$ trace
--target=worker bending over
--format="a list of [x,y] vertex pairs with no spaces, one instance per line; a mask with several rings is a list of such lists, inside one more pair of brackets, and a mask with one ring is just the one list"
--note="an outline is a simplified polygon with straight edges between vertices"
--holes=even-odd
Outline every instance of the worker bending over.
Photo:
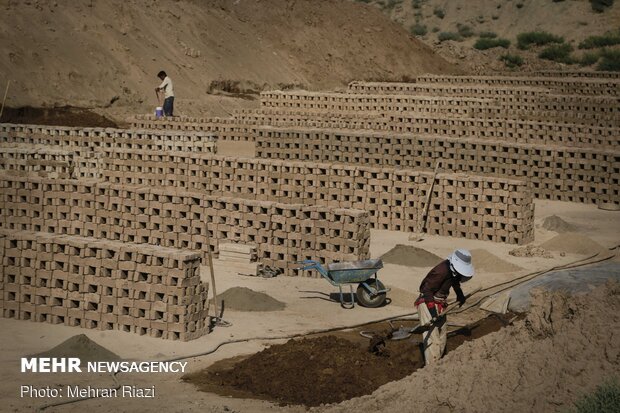
[[441,358],[444,352],[446,345],[447,332],[446,317],[439,317],[447,305],[447,298],[452,287],[461,306],[465,303],[466,298],[461,289],[461,284],[471,279],[474,273],[470,251],[462,249],[457,249],[446,259],[433,268],[423,280],[420,286],[420,295],[415,304],[418,311],[421,326],[431,324],[431,329],[423,333],[423,340],[425,363],[430,364],[435,362]]

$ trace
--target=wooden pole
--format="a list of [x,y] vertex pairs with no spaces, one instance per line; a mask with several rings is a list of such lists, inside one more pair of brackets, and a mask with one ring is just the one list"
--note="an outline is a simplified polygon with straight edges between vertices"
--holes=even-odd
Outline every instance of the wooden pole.
[[5,103],[8,93],[11,81],[10,79],[9,79],[6,86],[5,93],[3,98],[2,105],[0,108],[0,120],[1,120]]

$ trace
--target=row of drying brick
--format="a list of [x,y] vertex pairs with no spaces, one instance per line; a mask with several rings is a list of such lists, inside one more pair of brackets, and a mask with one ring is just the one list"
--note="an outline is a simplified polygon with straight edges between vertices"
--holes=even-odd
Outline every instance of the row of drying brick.
[[589,148],[610,148],[616,151],[620,146],[620,127],[605,127],[594,125],[565,124],[549,122],[518,120],[445,117],[436,115],[430,116],[404,114],[388,115],[388,130],[398,133],[410,133],[417,136],[436,135],[448,138],[466,138],[499,140],[505,142],[525,143],[539,145],[556,145]]
[[187,151],[207,153],[216,153],[216,143],[213,135],[209,133],[189,132],[176,132],[145,130],[132,129],[94,128],[13,124],[0,124],[0,143],[11,144],[27,144],[46,145],[64,149],[69,149],[79,155],[85,157],[100,148],[116,148],[139,149],[169,151]]
[[492,140],[447,138],[434,136],[416,138],[410,135],[282,128],[264,128],[257,142],[257,156],[266,159],[296,160],[410,168],[432,169],[437,161],[441,161],[442,168],[448,171],[528,178],[536,198],[592,203],[603,202],[620,203],[620,152],[602,149],[593,149],[525,144]]
[[143,187],[118,185],[93,181],[57,180],[3,176],[0,225],[6,229],[49,232],[64,235],[78,235],[125,242],[163,246],[202,252],[203,259],[208,248],[217,253],[218,242],[238,242],[257,245],[259,259],[263,264],[278,268],[288,275],[297,275],[293,262],[305,259],[319,259],[324,262],[366,259],[369,252],[369,216],[365,211],[293,204],[283,204],[267,201],[212,196],[197,192],[188,192],[179,188],[154,186]]
[[620,72],[604,71],[586,71],[564,70],[540,70],[542,71],[526,72],[521,72],[511,73],[511,76],[517,76],[521,75],[527,77],[533,77],[538,78],[542,77],[565,78],[563,77],[576,78],[620,79]]
[[[301,162],[285,162],[262,159],[236,158],[195,154],[173,154],[126,152],[120,157],[109,156],[103,175],[105,180],[113,183],[151,186],[174,185],[188,190],[220,195],[235,193],[244,198],[316,205],[325,207],[362,209],[369,212],[372,227],[380,229],[413,232],[421,222],[431,174],[409,170]],[[530,241],[533,234],[533,206],[531,194],[525,181],[479,176],[470,176],[445,174],[439,177],[434,189],[433,204],[428,217],[430,233],[435,234],[512,243],[525,243]],[[175,174],[164,172],[173,170]]]
[[212,134],[222,141],[252,141],[257,122],[253,119],[217,118],[192,118],[188,117],[160,118],[150,115],[137,115],[131,119],[131,127],[140,129],[161,130],[181,131],[196,132],[206,132]]
[[466,85],[498,87],[506,87],[547,88],[557,93],[565,94],[600,95],[620,96],[620,79],[616,78],[588,78],[584,77],[574,78],[558,77],[554,78],[548,77],[499,76],[471,76],[437,75],[428,74],[416,77],[416,83],[429,84]]
[[199,254],[166,248],[37,232],[1,230],[0,235],[0,309],[3,317],[103,330],[118,330],[156,337],[186,341],[196,338],[208,332],[210,325],[208,313],[208,284],[201,282],[199,272],[200,258]]

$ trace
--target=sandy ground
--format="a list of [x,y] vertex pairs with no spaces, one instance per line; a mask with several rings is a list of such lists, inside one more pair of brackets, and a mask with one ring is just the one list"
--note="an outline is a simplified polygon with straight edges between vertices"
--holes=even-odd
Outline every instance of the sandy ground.
[[[98,386],[109,386],[112,377],[82,373],[69,375],[19,374],[19,357],[44,351],[77,334],[85,333],[91,339],[126,359],[157,360],[205,352],[223,341],[256,337],[278,337],[338,326],[345,326],[413,312],[411,302],[416,296],[419,283],[430,268],[416,268],[388,264],[379,273],[382,280],[394,289],[391,304],[378,309],[356,308],[348,311],[328,298],[337,290],[321,279],[280,277],[269,279],[237,275],[234,270],[226,270],[226,266],[218,265],[216,274],[218,294],[233,286],[242,286],[268,294],[287,305],[283,311],[269,312],[245,312],[225,311],[225,319],[233,324],[230,328],[218,327],[211,334],[187,343],[173,342],[114,331],[93,331],[69,327],[4,319],[0,319],[0,330],[12,333],[0,335],[2,374],[0,378],[0,393],[4,395],[0,411],[25,411],[50,400],[44,399],[19,399],[19,385],[24,384],[47,386],[66,384],[91,383]],[[178,374],[125,374],[118,377],[121,381],[143,386],[156,386],[157,398],[153,400],[128,399],[94,400],[50,410],[55,411],[150,411],[156,408],[163,408],[167,411],[205,411],[209,412],[230,411],[273,411],[276,407],[268,402],[233,399],[197,392],[189,385],[181,383]],[[455,248],[485,249],[501,259],[524,268],[518,273],[499,273],[479,272],[464,290],[488,286],[534,271],[572,262],[584,257],[572,254],[561,255],[556,253],[552,259],[511,257],[508,252],[516,246],[495,243],[433,236],[419,242],[409,241],[407,234],[387,231],[372,231],[371,253],[373,257],[380,256],[398,244],[414,245],[445,258]],[[583,233],[608,248],[620,243],[620,213],[600,210],[594,206],[545,201],[536,203],[537,224],[547,216],[555,214],[579,228]],[[233,356],[254,353],[269,344],[283,340],[254,340],[249,342],[227,345],[211,355],[189,359],[189,371],[195,371],[216,361]],[[535,244],[542,243],[558,234],[537,227]],[[467,317],[480,317],[483,312],[477,309],[477,315]]]

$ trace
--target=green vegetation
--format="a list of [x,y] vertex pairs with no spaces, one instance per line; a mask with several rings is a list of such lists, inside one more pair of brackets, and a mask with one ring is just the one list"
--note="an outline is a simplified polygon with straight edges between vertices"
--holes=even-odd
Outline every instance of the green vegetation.
[[523,3],[517,3],[516,6],[519,10],[520,9],[524,6]]
[[442,19],[445,17],[445,10],[441,8],[437,7],[433,10],[433,14],[439,18]]
[[496,39],[490,38],[484,38],[480,37],[476,42],[473,47],[479,50],[485,50],[497,47],[508,48],[510,44],[510,40],[500,38]]
[[518,67],[522,65],[523,64],[523,60],[521,56],[517,55],[506,54],[506,55],[501,55],[500,60],[504,62],[507,67],[512,68]]
[[547,32],[541,31],[537,32],[530,32],[520,33],[517,37],[518,48],[524,50],[528,49],[532,44],[539,46],[544,45],[551,43],[563,43],[564,40],[561,36],[557,36]]
[[440,32],[438,36],[438,40],[441,42],[449,40],[458,41],[462,41],[462,37],[457,33],[451,32]]
[[489,31],[485,32],[480,32],[479,35],[480,38],[491,39],[496,38],[497,36],[497,34],[493,32],[488,32]]
[[590,0],[592,10],[598,13],[600,13],[604,12],[607,8],[612,6],[614,2],[614,0]]
[[544,59],[562,63],[570,64],[574,63],[574,59],[571,56],[571,52],[573,51],[573,47],[568,44],[556,44],[547,47],[539,53],[538,58]]
[[620,386],[617,380],[611,380],[597,387],[593,393],[585,396],[573,404],[575,407],[567,413],[589,413],[593,412],[600,413],[614,413],[620,411]]
[[411,33],[417,36],[423,36],[427,34],[428,30],[426,26],[422,24],[416,23],[412,25],[410,29]]
[[600,52],[601,60],[597,67],[597,70],[604,71],[620,71],[620,50],[604,50]]
[[600,54],[595,52],[587,52],[582,55],[578,62],[581,66],[590,66],[598,62],[600,58]]
[[620,32],[614,33],[609,32],[605,34],[598,36],[591,36],[585,39],[577,46],[581,49],[591,49],[601,47],[611,46],[615,45],[620,44]]
[[412,5],[413,9],[419,9],[421,8],[422,0],[412,0]]
[[474,34],[473,30],[470,26],[457,23],[457,30],[460,36],[465,38],[472,37]]

